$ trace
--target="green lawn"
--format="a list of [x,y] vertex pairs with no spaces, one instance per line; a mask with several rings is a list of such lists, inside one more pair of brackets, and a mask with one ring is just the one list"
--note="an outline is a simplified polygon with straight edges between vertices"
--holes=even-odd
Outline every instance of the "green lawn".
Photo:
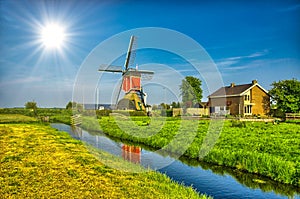
[[[0,198],[109,198],[208,198],[205,196],[201,196],[190,187],[185,187],[174,182],[164,175],[151,171],[137,173],[125,172],[126,168],[130,169],[143,170],[138,166],[127,162],[103,152],[84,145],[82,142],[72,139],[67,133],[56,131],[47,125],[41,124],[0,124],[0,161],[1,165],[0,170]],[[123,171],[110,168],[101,162],[111,161],[117,167],[122,167]]]
[[0,108],[0,123],[16,123],[25,122],[25,123],[37,121],[41,121],[43,117],[47,117],[49,118],[49,122],[58,122],[68,124],[70,124],[70,117],[72,114],[72,110],[61,109],[49,108],[39,108],[35,111],[29,109],[19,108]]
[[[102,117],[99,121],[91,118],[84,118],[83,127],[91,128],[97,130],[101,129],[108,135],[133,142],[147,145],[158,149],[166,146],[169,151],[176,154],[182,147],[186,147],[187,140],[192,139],[192,143],[188,145],[187,149],[184,155],[189,158],[198,159],[215,164],[228,166],[242,170],[263,175],[284,183],[300,186],[300,125],[295,123],[282,123],[274,125],[272,123],[256,122],[246,122],[241,125],[237,122],[225,121],[220,136],[212,149],[203,159],[199,154],[200,149],[208,131],[210,121],[182,120],[176,118],[160,119],[156,119],[148,125],[150,119],[145,117],[134,117],[116,120],[112,117]],[[179,140],[175,144],[171,141],[175,139]]]
[[27,123],[36,122],[39,121],[35,118],[19,114],[0,114],[0,123]]

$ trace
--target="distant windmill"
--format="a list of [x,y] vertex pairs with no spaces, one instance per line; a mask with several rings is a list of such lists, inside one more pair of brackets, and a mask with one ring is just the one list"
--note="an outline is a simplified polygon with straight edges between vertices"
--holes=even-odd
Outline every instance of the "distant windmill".
[[[117,93],[116,103],[117,105],[117,109],[124,110],[130,110],[147,111],[146,97],[146,93],[143,92],[141,84],[141,77],[146,76],[149,78],[153,77],[154,71],[138,70],[137,66],[136,68],[130,68],[129,66],[133,65],[136,54],[136,42],[137,38],[135,36],[131,36],[129,45],[124,66],[113,66],[101,65],[98,71],[103,72],[113,72],[122,73],[122,82],[120,87]],[[119,102],[119,97],[122,89],[125,93],[125,95]]]

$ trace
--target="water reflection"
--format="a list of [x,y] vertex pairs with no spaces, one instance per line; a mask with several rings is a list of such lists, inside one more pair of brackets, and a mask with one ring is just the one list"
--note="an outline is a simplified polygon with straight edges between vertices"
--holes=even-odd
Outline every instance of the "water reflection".
[[137,146],[134,146],[123,144],[121,148],[122,148],[122,155],[123,159],[131,162],[136,164],[140,164],[141,162],[141,148]]
[[75,135],[77,136],[75,137],[82,138],[82,129],[79,127],[75,126],[71,126],[72,131],[74,134]]

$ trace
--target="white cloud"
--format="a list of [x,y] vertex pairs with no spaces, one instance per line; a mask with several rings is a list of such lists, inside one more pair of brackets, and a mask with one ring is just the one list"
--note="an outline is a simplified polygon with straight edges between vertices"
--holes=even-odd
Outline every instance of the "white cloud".
[[254,66],[258,60],[255,59],[257,58],[261,58],[267,54],[268,54],[268,50],[266,48],[265,50],[253,53],[248,55],[244,55],[240,56],[230,57],[222,59],[216,61],[216,65],[217,65],[219,69],[234,70],[241,70],[249,68]]
[[240,60],[250,58],[254,58],[263,56],[267,54],[268,52],[268,51],[266,48],[265,50],[253,53],[249,55],[238,56],[226,58],[223,60]]
[[224,68],[232,65],[238,63],[238,61],[229,59],[224,59],[226,60],[223,60],[216,62],[216,65],[220,68]]

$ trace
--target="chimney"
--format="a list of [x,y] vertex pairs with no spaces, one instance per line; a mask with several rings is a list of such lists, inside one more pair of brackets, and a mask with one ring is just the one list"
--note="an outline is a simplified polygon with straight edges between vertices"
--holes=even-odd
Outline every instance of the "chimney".
[[257,80],[252,80],[252,85],[259,83],[257,81]]
[[231,83],[230,86],[230,87],[234,87],[235,85],[235,83]]

